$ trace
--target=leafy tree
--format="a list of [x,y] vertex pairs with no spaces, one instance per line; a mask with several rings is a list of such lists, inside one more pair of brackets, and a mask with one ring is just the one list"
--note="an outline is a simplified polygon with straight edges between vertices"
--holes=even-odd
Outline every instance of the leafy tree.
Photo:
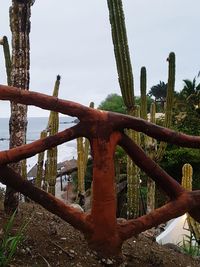
[[114,112],[123,113],[121,114],[126,114],[126,108],[123,100],[122,97],[116,94],[109,94],[104,101],[101,102],[98,108],[102,110],[110,111]]
[[155,102],[159,102],[161,103],[161,107],[164,108],[164,104],[166,100],[167,92],[167,83],[165,83],[161,81],[160,80],[159,84],[152,86],[150,90],[149,91],[148,95],[152,97],[153,95],[155,98]]
[[189,148],[185,148],[174,146],[168,146],[168,148],[161,163],[161,166],[173,177],[178,181],[181,182],[182,174],[182,167],[185,163],[189,163],[192,165],[193,169],[193,189],[199,189],[200,187],[200,178],[199,180],[200,166],[199,161],[200,155],[200,151]]
[[[109,94],[104,101],[101,102],[98,108],[104,110],[125,114],[127,113],[125,105],[123,99],[120,95],[114,94]],[[153,100],[150,96],[147,96],[147,111],[150,112],[150,107]],[[135,100],[136,105],[140,105],[141,103],[141,99],[138,95],[137,97],[136,95]]]

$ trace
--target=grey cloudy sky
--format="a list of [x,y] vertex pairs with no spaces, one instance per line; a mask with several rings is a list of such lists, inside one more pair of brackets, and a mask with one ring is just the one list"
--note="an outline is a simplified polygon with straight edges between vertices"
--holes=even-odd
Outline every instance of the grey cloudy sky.
[[[93,100],[97,106],[110,93],[120,93],[115,62],[106,0],[36,0],[32,8],[31,47],[31,80],[30,89],[51,95],[56,75],[60,73],[62,77],[59,97],[87,105]],[[135,94],[139,96],[139,78],[141,66],[146,66],[148,78],[148,88],[162,80],[167,82],[167,64],[166,59],[171,51],[176,52],[176,89],[180,90],[182,86],[182,80],[186,78],[193,79],[200,69],[200,61],[199,30],[200,20],[199,16],[200,0],[123,0],[129,43],[134,75],[135,89]],[[12,0],[0,0],[0,36],[6,35],[10,38],[8,10]],[[0,49],[0,84],[6,84],[6,79],[2,49]],[[10,104],[0,101],[0,117],[8,116]],[[29,116],[45,116],[49,114],[39,109],[29,108]]]

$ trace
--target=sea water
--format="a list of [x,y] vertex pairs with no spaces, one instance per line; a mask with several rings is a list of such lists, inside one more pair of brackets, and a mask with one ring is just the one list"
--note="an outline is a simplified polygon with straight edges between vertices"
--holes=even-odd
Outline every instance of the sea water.
[[[43,130],[47,127],[48,121],[48,117],[30,117],[29,119],[28,117],[27,138],[27,143],[29,143],[40,138],[40,134],[42,130]],[[77,140],[73,140],[58,146],[58,162],[61,162],[65,160],[69,160],[73,158],[77,158],[76,141]],[[9,118],[0,118],[0,151],[7,150],[9,147]],[[66,117],[60,117],[59,120],[59,131],[62,131],[75,125],[73,122],[76,119],[72,117],[64,116]],[[27,160],[27,169],[30,170],[37,162],[37,157],[39,156],[35,155],[37,156],[32,157]]]

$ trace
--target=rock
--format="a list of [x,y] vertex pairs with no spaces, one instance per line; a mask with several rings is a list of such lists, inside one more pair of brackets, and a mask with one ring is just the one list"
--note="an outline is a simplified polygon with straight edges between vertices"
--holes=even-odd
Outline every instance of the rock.
[[106,265],[113,265],[114,264],[112,260],[108,258],[109,259],[104,259],[104,258],[100,261]]
[[79,205],[75,203],[71,204],[70,203],[70,207],[72,207],[78,211],[80,212],[84,212],[83,208]]

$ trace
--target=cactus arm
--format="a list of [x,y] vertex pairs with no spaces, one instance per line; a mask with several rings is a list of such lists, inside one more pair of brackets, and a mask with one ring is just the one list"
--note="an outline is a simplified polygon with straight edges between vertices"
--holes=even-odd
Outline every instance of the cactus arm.
[[11,64],[12,66],[10,51],[8,40],[6,36],[2,36],[4,37],[0,40],[0,43],[3,47],[5,62],[7,77],[7,84],[10,85],[11,85]]

